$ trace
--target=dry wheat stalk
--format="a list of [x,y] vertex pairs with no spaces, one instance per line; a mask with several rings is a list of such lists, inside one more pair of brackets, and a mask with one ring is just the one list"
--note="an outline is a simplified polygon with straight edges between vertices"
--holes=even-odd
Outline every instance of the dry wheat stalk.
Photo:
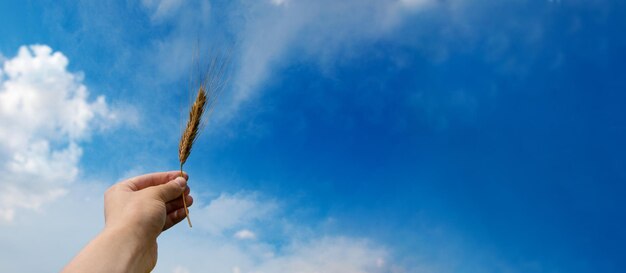
[[[179,156],[181,175],[183,175],[182,169],[184,164],[189,156],[194,143],[197,138],[203,113],[205,109],[207,101],[207,95],[204,86],[200,86],[197,97],[190,110],[189,117],[185,131],[184,131],[179,144]],[[187,207],[184,192],[182,197],[187,220],[190,227],[192,227]]]
[[[214,104],[222,90],[225,82],[224,75],[227,63],[227,59],[218,57],[214,57],[210,64],[206,75],[198,90],[197,96],[189,112],[189,119],[180,141],[179,146],[179,156],[181,175],[183,175],[183,166],[187,160],[191,152],[193,145],[199,134],[203,126],[203,114],[212,112]],[[184,191],[182,197],[187,220],[190,227],[192,227],[186,202]]]

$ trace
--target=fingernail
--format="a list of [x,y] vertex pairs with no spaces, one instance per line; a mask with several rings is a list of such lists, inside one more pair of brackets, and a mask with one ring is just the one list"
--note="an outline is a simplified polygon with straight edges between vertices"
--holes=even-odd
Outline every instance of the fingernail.
[[175,182],[181,187],[184,188],[186,187],[186,182],[187,182],[185,178],[181,177],[177,177],[174,181]]

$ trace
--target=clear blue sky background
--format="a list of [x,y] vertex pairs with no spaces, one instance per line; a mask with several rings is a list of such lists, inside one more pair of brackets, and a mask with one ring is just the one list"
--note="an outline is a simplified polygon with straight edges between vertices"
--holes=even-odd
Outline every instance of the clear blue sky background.
[[[621,272],[626,268],[626,198],[626,5],[621,1],[553,1],[421,1],[389,26],[379,22],[384,1],[301,4],[290,0],[280,5],[217,1],[203,12],[196,2],[184,4],[171,15],[158,16],[157,12],[138,3],[114,1],[105,4],[67,1],[0,1],[0,52],[9,59],[21,45],[46,44],[70,58],[70,71],[82,71],[91,93],[105,95],[110,102],[132,105],[151,120],[143,129],[122,129],[98,135],[82,146],[81,177],[98,177],[113,182],[133,165],[144,171],[176,168],[176,139],[181,102],[185,97],[193,47],[232,47],[232,79],[188,165],[195,191],[258,191],[289,204],[285,216],[311,226],[332,218],[334,223],[317,228],[317,232],[370,238],[387,246],[406,267],[429,259],[441,261],[466,257],[455,272]],[[509,266],[478,264],[490,259],[473,259],[475,253],[491,253]],[[438,246],[451,243],[458,247],[442,256]],[[270,239],[280,246],[281,237]]]

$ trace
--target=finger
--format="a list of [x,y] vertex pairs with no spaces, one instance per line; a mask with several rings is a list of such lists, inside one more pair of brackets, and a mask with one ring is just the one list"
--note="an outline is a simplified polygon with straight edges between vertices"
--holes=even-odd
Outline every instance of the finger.
[[164,231],[168,229],[182,221],[187,216],[183,207],[179,209],[172,212],[167,215],[165,224],[163,228],[163,232]]
[[[159,172],[146,174],[131,178],[120,183],[128,186],[134,191],[136,191],[153,186],[164,184],[180,176],[181,171],[170,171],[166,172]],[[187,173],[183,172],[183,176],[187,181],[189,178]]]
[[148,192],[154,197],[166,203],[176,199],[180,197],[186,188],[186,180],[182,177],[176,177],[175,179],[168,182],[164,184],[159,185],[150,187],[144,190]]
[[189,195],[190,193],[190,189],[187,185],[184,191],[185,196],[186,195]]
[[[166,212],[169,213],[184,207],[185,203],[183,203],[182,198],[180,198],[180,197],[176,199],[167,203],[166,204]],[[189,207],[193,204],[193,200],[192,196],[186,194],[185,199],[185,200],[187,207]]]

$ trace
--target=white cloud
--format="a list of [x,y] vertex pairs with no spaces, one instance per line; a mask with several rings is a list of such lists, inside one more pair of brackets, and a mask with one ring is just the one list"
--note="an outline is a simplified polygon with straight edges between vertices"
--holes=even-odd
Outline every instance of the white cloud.
[[197,209],[193,212],[193,218],[195,225],[199,229],[205,230],[214,235],[220,235],[227,231],[233,230],[252,223],[261,219],[267,219],[277,210],[277,204],[271,200],[265,200],[261,201],[260,197],[256,194],[246,194],[240,193],[235,195],[223,194],[213,200],[205,207]]
[[168,17],[177,11],[183,3],[183,0],[142,0],[142,4],[152,12],[152,20],[158,20],[163,19]]
[[285,5],[287,2],[287,0],[271,0],[270,2],[275,5],[278,6]]
[[82,84],[83,76],[79,73],[72,73],[67,70],[68,60],[61,52],[53,52],[50,47],[43,45],[21,46],[16,57],[3,60],[1,72],[4,76],[0,78],[0,170],[3,174],[3,178],[0,182],[0,220],[9,221],[14,220],[16,208],[37,209],[47,202],[64,195],[67,191],[67,186],[75,180],[79,172],[78,165],[82,152],[79,142],[88,138],[93,131],[107,126],[116,121],[116,113],[111,111],[104,97],[100,96],[90,101],[88,89]]
[[421,7],[434,3],[434,1],[432,0],[401,0],[398,2],[402,5],[407,6],[405,7],[416,8]]
[[[215,114],[216,121],[228,120],[233,117],[240,104],[255,96],[256,93],[281,65],[302,62],[318,63],[323,71],[327,69],[337,62],[367,54],[361,50],[364,44],[371,44],[387,38],[412,16],[435,5],[438,1],[430,0],[363,1],[356,0],[342,1],[323,0],[319,1],[286,0],[238,1],[226,6],[227,10],[214,8],[206,1],[181,3],[175,0],[143,0],[143,5],[157,25],[161,19],[167,18],[168,28],[172,30],[165,35],[149,41],[147,48],[142,47],[137,53],[144,63],[157,70],[158,75],[152,81],[169,83],[187,79],[192,62],[192,52],[198,45],[215,49],[235,44],[231,80],[229,86],[232,92],[226,93],[230,98],[222,100],[223,105]],[[224,25],[210,20],[216,17],[224,20]],[[193,28],[199,31],[188,31]]]
[[316,238],[314,242],[300,243],[296,243],[290,246],[286,255],[267,260],[253,268],[247,272],[297,272],[306,273],[325,272],[329,273],[358,272],[390,272],[390,268],[385,268],[377,265],[377,261],[383,257],[387,257],[387,252],[381,248],[353,238],[333,237],[326,238]]
[[182,266],[179,265],[174,268],[173,273],[190,273],[190,272],[186,267]]
[[[266,81],[274,75],[272,71],[280,68],[281,65],[303,62],[319,64],[321,71],[331,70],[334,65],[348,59],[356,58],[365,52],[361,51],[364,44],[369,44],[386,39],[411,16],[418,12],[425,11],[436,3],[432,0],[370,1],[293,1],[286,2],[273,0],[269,6],[250,4],[244,6],[246,20],[239,29],[234,30],[239,34],[239,55],[233,77],[233,99],[227,110],[217,114],[222,118],[237,110],[241,103],[253,97]],[[274,8],[281,5],[280,9]]]
[[[294,237],[288,238],[287,244],[283,248],[276,251],[271,247],[261,242],[256,242],[243,246],[232,242],[207,238],[201,240],[202,244],[198,243],[193,244],[186,240],[171,240],[160,244],[160,249],[167,248],[160,253],[160,257],[169,257],[166,259],[162,258],[155,272],[166,272],[172,260],[185,261],[185,266],[192,272],[238,272],[242,273],[265,272],[287,273],[292,272],[326,272],[330,273],[357,272],[403,272],[399,266],[381,265],[377,262],[381,259],[388,259],[389,253],[385,248],[362,239],[337,236],[317,237],[310,240]],[[176,254],[176,249],[186,249],[185,253]]]
[[[192,210],[193,219],[196,224],[192,230],[180,225],[174,228],[159,241],[160,259],[155,272],[171,272],[182,265],[190,272],[228,272],[239,273],[272,272],[330,272],[393,272],[400,267],[392,262],[379,263],[382,261],[395,261],[387,249],[367,239],[339,235],[321,234],[315,229],[316,223],[305,224],[294,221],[281,221],[279,216],[284,212],[284,208],[273,201],[256,194],[228,194],[224,193],[204,206]],[[206,224],[214,223],[225,231],[233,229],[238,230],[233,237],[226,232],[198,233],[195,226],[203,225],[202,229],[206,231]],[[273,240],[267,239],[241,226],[248,226],[261,232],[269,233]],[[280,230],[265,230],[266,226],[275,225],[278,221]],[[277,239],[282,243],[278,244],[271,241]],[[210,214],[210,221],[206,218]],[[254,240],[241,240],[255,238]]]
[[234,234],[234,237],[238,239],[244,240],[249,239],[255,239],[256,237],[255,233],[247,229],[242,229]]

